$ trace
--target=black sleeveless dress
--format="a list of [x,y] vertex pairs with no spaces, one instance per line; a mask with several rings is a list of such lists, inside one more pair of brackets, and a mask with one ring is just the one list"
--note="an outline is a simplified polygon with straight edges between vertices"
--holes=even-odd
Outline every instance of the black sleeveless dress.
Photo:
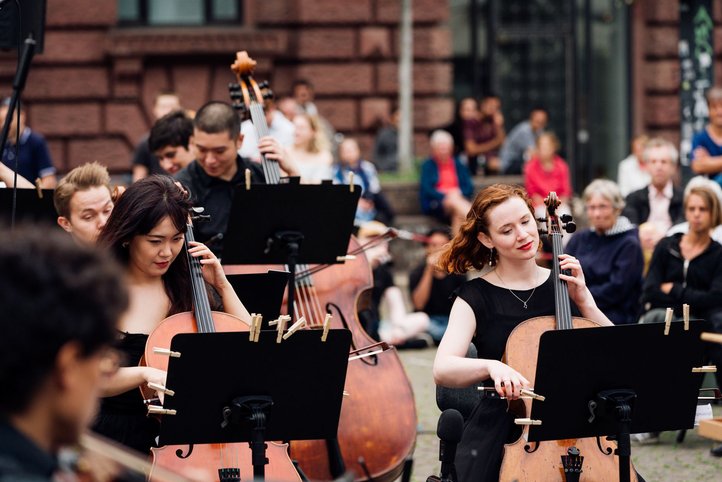
[[[527,308],[507,289],[496,286],[480,278],[470,280],[457,290],[456,294],[472,308],[476,319],[476,333],[473,340],[478,352],[478,358],[501,360],[511,331],[520,323],[532,317],[554,315],[554,286],[551,274],[532,294],[532,290],[513,292],[524,301],[528,299]],[[519,436],[521,430],[513,424],[514,417],[507,412],[507,401],[488,396],[481,398],[466,421],[461,441],[458,446],[455,462],[459,481],[480,481],[498,482],[503,453],[504,444],[511,442]],[[572,304],[573,316],[579,316],[579,310]],[[493,382],[489,379],[485,384],[493,387]]]
[[[133,389],[115,396],[102,398],[99,412],[91,429],[99,434],[116,441],[141,453],[148,454],[151,447],[157,447],[156,439],[159,433],[160,423],[156,417],[149,417],[139,389],[135,386]],[[137,366],[144,352],[148,334],[122,333],[120,338],[115,347],[125,355],[123,366]]]

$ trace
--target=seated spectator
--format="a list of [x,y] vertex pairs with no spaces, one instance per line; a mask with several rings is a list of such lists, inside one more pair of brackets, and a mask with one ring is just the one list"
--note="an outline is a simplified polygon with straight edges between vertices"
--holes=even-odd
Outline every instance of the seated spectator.
[[559,142],[556,136],[550,132],[545,132],[536,139],[536,153],[524,167],[524,181],[526,190],[533,203],[536,215],[543,216],[545,211],[544,200],[551,191],[556,192],[558,198],[562,203],[562,211],[570,212],[569,206],[573,194],[568,165],[557,153],[559,146]]
[[707,176],[722,185],[722,87],[717,86],[708,89],[705,95],[707,102],[709,117],[709,122],[703,131],[696,134],[693,138],[691,147],[692,151],[691,163],[690,168],[697,174],[702,174]]
[[190,149],[190,139],[193,134],[193,122],[183,111],[175,111],[160,118],[151,129],[148,141],[148,146],[162,169],[169,175],[174,175],[193,161],[195,157]]
[[578,259],[584,268],[586,283],[600,310],[615,324],[627,324],[636,322],[639,314],[639,297],[641,293],[643,260],[637,228],[625,217],[620,215],[624,206],[624,200],[616,184],[608,180],[597,179],[588,185],[583,194],[587,214],[590,224],[590,229],[578,232],[572,236],[565,251]]
[[292,122],[296,115],[302,112],[300,107],[293,97],[281,97],[277,102],[278,111],[283,114],[286,119]]
[[525,163],[530,159],[533,153],[536,139],[544,130],[548,121],[548,114],[545,108],[540,107],[536,107],[531,110],[529,119],[518,124],[512,129],[506,137],[500,151],[500,165],[501,171],[505,174],[521,174]]
[[396,172],[398,169],[398,125],[400,113],[398,109],[394,109],[388,122],[378,130],[374,143],[373,154],[372,160],[380,172]]
[[[642,299],[646,312],[640,322],[660,322],[664,320],[666,308],[673,308],[676,317],[681,319],[683,303],[690,305],[690,317],[704,319],[710,321],[712,331],[722,334],[722,246],[711,238],[710,233],[712,228],[722,223],[722,210],[715,192],[706,187],[698,186],[689,190],[683,202],[685,218],[690,227],[686,234],[678,233],[662,239],[656,246],[647,277],[644,283]],[[722,345],[708,343],[708,357],[714,365],[722,366]],[[718,371],[715,375],[718,387],[722,387],[722,371]],[[722,455],[722,447],[714,450],[715,455]]]
[[431,157],[424,161],[421,168],[420,191],[420,200],[423,213],[434,217],[445,223],[450,222],[453,232],[457,232],[471,206],[470,199],[473,193],[473,184],[468,169],[457,157],[453,156],[453,138],[447,131],[437,130],[432,133],[430,140]]
[[[168,174],[160,165],[159,161],[151,151],[148,144],[149,134],[145,134],[141,139],[136,146],[132,163],[132,178],[133,182],[141,179],[153,174]],[[169,91],[161,91],[156,95],[152,110],[153,120],[155,121],[172,112],[182,109],[179,96],[175,92]]]
[[288,151],[290,158],[297,164],[303,183],[316,184],[326,179],[332,179],[332,169],[333,159],[330,148],[330,144],[317,117],[306,114],[298,114],[293,121],[295,129],[294,142]]
[[677,169],[678,152],[675,146],[669,141],[659,138],[654,138],[647,143],[643,152],[643,158],[651,177],[650,184],[646,187],[633,192],[626,197],[626,204],[623,213],[632,223],[639,225],[648,221],[655,225],[659,233],[666,233],[671,226],[684,220],[683,199],[683,192],[672,183]]
[[[689,180],[684,190],[684,196],[688,195],[690,190],[695,187],[705,187],[713,191],[722,205],[722,187],[716,182],[703,176],[696,176]],[[666,233],[667,237],[677,233],[687,233],[689,228],[689,223],[686,221],[675,225]],[[713,228],[711,235],[712,239],[722,244],[722,225],[718,225]]]
[[440,253],[446,244],[450,242],[452,236],[448,230],[436,228],[429,231],[427,235],[425,260],[411,271],[409,275],[409,288],[414,309],[422,311],[428,315],[430,319],[429,333],[436,343],[440,342],[446,330],[448,323],[450,310],[453,303],[450,297],[454,291],[466,281],[466,276],[457,274],[449,274],[438,268],[437,264]]
[[[480,151],[478,155],[480,163],[484,168],[485,175],[495,175],[501,173],[501,164],[499,156],[499,152],[502,144],[506,136],[500,98],[495,94],[487,94],[482,99],[480,104],[481,118],[481,144],[476,146]],[[467,146],[467,155],[469,152],[469,146]]]
[[618,185],[622,196],[626,198],[631,192],[641,189],[648,185],[651,181],[651,177],[644,162],[643,155],[644,148],[649,139],[648,135],[642,134],[634,138],[631,145],[632,153],[620,162],[618,169]]
[[392,223],[394,215],[392,208],[381,191],[381,186],[376,169],[372,163],[361,158],[361,152],[357,141],[352,138],[345,138],[339,146],[339,162],[334,168],[333,181],[340,184],[349,184],[350,173],[354,174],[354,183],[362,188],[362,195],[359,202],[356,214],[355,224],[360,225],[366,222],[375,220],[387,225]]
[[[52,189],[57,185],[56,170],[52,161],[47,143],[44,137],[29,128],[26,124],[25,110],[21,110],[18,125],[17,111],[13,113],[9,128],[7,142],[2,153],[2,163],[14,171],[17,162],[17,174],[33,184],[38,178],[42,188]],[[6,98],[0,105],[0,127],[4,124],[10,105],[10,99]],[[16,135],[19,126],[19,145],[17,149],[17,159],[16,158]]]
[[[293,122],[289,120],[276,108],[276,103],[271,99],[267,99],[264,104],[265,117],[269,135],[277,140],[285,149],[293,145],[295,128]],[[258,133],[251,119],[242,122],[241,127],[241,133],[244,139],[238,152],[242,156],[250,159],[256,162],[261,162],[261,156],[258,146]]]
[[[370,310],[362,317],[366,319],[366,331],[375,339],[403,347],[427,347],[430,343],[426,331],[429,327],[429,316],[421,311],[409,312],[401,289],[394,284],[391,268],[392,260],[388,248],[388,240],[381,240],[377,237],[383,235],[388,228],[383,224],[376,222],[370,222],[361,226],[358,237],[361,244],[376,243],[370,248],[366,249],[365,253],[373,270],[373,285]],[[382,302],[386,316],[381,316],[381,309]]]

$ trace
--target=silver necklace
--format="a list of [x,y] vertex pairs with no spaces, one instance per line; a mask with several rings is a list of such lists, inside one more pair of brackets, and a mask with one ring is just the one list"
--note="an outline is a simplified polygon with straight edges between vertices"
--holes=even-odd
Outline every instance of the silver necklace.
[[522,303],[524,308],[528,309],[527,304],[534,294],[538,283],[538,274],[539,270],[537,270],[535,281],[535,285],[529,297],[525,301],[518,296],[510,289],[508,288],[498,272],[498,270],[493,270],[499,279],[505,289],[506,289],[518,300]]

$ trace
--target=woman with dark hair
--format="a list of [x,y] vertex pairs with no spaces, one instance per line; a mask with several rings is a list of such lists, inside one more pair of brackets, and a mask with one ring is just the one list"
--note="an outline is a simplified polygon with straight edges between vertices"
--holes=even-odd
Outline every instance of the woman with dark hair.
[[[539,267],[535,260],[540,241],[531,200],[521,186],[491,185],[477,195],[461,229],[441,255],[438,266],[451,273],[465,273],[472,269],[488,268],[481,277],[467,282],[456,291],[457,296],[451,310],[448,327],[438,349],[433,369],[435,383],[448,387],[465,387],[482,382],[487,386],[495,388],[494,396],[482,397],[466,423],[463,435],[457,451],[456,468],[461,480],[498,481],[504,445],[514,434],[513,415],[507,412],[507,403],[497,396],[519,399],[522,388],[529,388],[528,374],[521,373],[501,361],[507,339],[517,325],[530,318],[554,314],[554,280],[549,269]],[[559,275],[568,284],[573,314],[583,316],[604,325],[612,324],[599,309],[586,285],[580,264],[573,256],[560,255],[561,270],[570,270],[570,275]],[[467,358],[466,353],[472,340],[478,350],[478,359]]]
[[[118,349],[126,355],[126,367],[120,369],[104,388],[100,412],[94,426],[94,430],[141,452],[148,452],[158,433],[158,421],[146,416],[147,411],[137,387],[150,382],[165,384],[165,372],[152,368],[138,366],[148,336],[167,316],[192,310],[192,291],[188,265],[184,255],[177,259],[184,249],[184,236],[191,206],[186,193],[167,176],[151,176],[131,185],[118,200],[113,211],[99,237],[97,245],[109,249],[125,268],[130,295],[130,307],[119,322]],[[209,293],[215,291],[220,299],[211,295],[211,306],[217,310],[222,304],[224,311],[243,320],[249,320],[250,316],[230,285],[217,258],[205,245],[191,241],[188,255],[199,258]]]

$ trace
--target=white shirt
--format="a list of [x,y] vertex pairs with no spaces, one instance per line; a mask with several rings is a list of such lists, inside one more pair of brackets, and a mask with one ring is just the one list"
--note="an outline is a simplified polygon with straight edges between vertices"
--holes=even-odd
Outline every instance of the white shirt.
[[647,171],[642,169],[636,156],[631,154],[620,162],[618,169],[618,185],[622,196],[626,198],[630,193],[644,188],[651,183],[651,175]]
[[662,233],[667,232],[672,225],[672,220],[669,214],[669,208],[673,192],[673,184],[670,180],[665,187],[661,191],[649,184],[649,197],[650,213],[647,221],[654,224],[658,228],[658,232]]
[[[275,138],[284,148],[293,145],[295,128],[292,122],[290,121],[278,111],[273,111],[271,123],[269,126],[269,135]],[[261,158],[258,148],[258,135],[255,127],[250,120],[242,121],[241,128],[241,133],[244,136],[242,144],[238,151],[239,155],[250,159],[256,162],[260,162]]]

